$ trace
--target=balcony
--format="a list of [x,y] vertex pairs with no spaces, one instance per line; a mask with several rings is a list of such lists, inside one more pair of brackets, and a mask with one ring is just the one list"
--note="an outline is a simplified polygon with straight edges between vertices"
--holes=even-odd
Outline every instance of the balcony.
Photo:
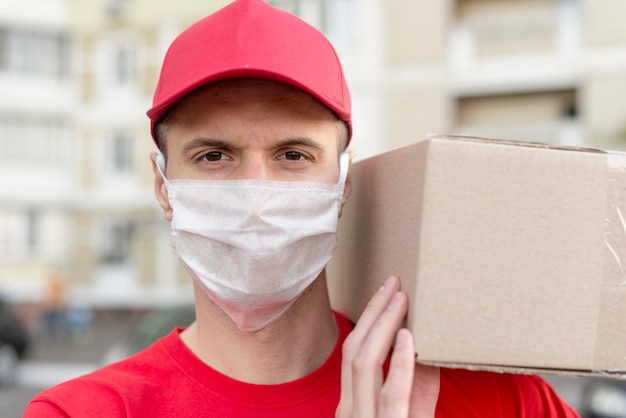
[[504,92],[520,92],[545,89],[568,88],[576,86],[580,77],[582,51],[580,5],[577,0],[556,0],[547,7],[532,7],[521,1],[506,3],[513,6],[479,13],[467,13],[459,17],[449,33],[447,64],[453,92],[460,96]]

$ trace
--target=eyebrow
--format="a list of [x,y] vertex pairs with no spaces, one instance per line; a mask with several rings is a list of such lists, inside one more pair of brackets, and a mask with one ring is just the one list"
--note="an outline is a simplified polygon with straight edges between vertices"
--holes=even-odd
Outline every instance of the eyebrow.
[[274,148],[279,148],[298,145],[313,148],[320,151],[324,152],[325,150],[323,146],[318,142],[308,137],[298,137],[294,138],[289,138],[282,140],[275,144]]
[[228,142],[221,140],[213,138],[196,138],[189,142],[184,145],[182,149],[182,153],[186,154],[198,148],[207,147],[228,148],[232,148],[232,144]]
[[[196,138],[185,144],[182,149],[182,153],[185,154],[192,152],[194,149],[206,147],[227,148],[233,148],[233,144],[223,140],[212,138]],[[277,142],[273,148],[278,148],[301,145],[302,146],[306,146],[324,152],[324,147],[318,142],[308,137],[298,137],[294,138],[288,138]]]

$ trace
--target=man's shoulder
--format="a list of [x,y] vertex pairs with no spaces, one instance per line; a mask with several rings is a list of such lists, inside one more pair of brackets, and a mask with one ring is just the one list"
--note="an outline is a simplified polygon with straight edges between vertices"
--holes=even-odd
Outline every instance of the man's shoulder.
[[[481,417],[500,416],[497,411],[505,412],[510,411],[514,415],[522,418],[539,416],[562,417],[578,417],[577,413],[556,393],[544,379],[537,375],[504,373],[484,371],[472,371],[461,369],[441,368],[441,389],[438,409],[443,412],[442,417],[452,416],[461,411],[480,411]],[[488,413],[493,410],[493,414]]]
[[140,398],[150,392],[158,392],[163,382],[167,380],[172,368],[168,363],[166,350],[162,347],[162,342],[158,341],[146,349],[125,359],[98,369],[88,374],[71,379],[46,389],[41,392],[32,399],[26,409],[25,417],[42,416],[42,411],[46,412],[45,416],[85,416],[124,416],[123,412],[128,399]]

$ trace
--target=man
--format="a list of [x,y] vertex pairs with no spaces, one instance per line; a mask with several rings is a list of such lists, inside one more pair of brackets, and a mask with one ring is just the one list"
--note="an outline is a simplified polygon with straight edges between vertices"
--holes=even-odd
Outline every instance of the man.
[[396,276],[386,279],[354,327],[341,314],[331,311],[324,268],[334,251],[336,222],[350,194],[349,159],[344,151],[352,135],[350,97],[336,54],[322,34],[296,18],[257,0],[238,0],[188,29],[173,43],[165,58],[152,109],[148,110],[154,139],[163,155],[151,155],[155,176],[155,194],[167,221],[171,222],[173,250],[193,278],[197,320],[185,330],[176,330],[146,350],[126,360],[44,391],[30,402],[25,416],[152,417],[496,417],[577,416],[542,380],[535,376],[504,375],[416,366],[412,334],[400,327],[409,303]]

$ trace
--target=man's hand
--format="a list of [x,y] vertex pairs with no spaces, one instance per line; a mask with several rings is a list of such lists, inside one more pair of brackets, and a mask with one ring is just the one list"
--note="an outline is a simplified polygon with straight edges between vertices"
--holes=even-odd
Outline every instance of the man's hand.
[[[391,276],[372,298],[358,321],[355,328],[345,341],[343,347],[341,399],[336,412],[336,418],[433,418],[439,393],[439,369],[416,364],[413,336],[409,330],[400,328],[408,307],[407,295],[401,292],[399,278]],[[393,343],[393,349],[387,378],[383,382],[383,367]]]

